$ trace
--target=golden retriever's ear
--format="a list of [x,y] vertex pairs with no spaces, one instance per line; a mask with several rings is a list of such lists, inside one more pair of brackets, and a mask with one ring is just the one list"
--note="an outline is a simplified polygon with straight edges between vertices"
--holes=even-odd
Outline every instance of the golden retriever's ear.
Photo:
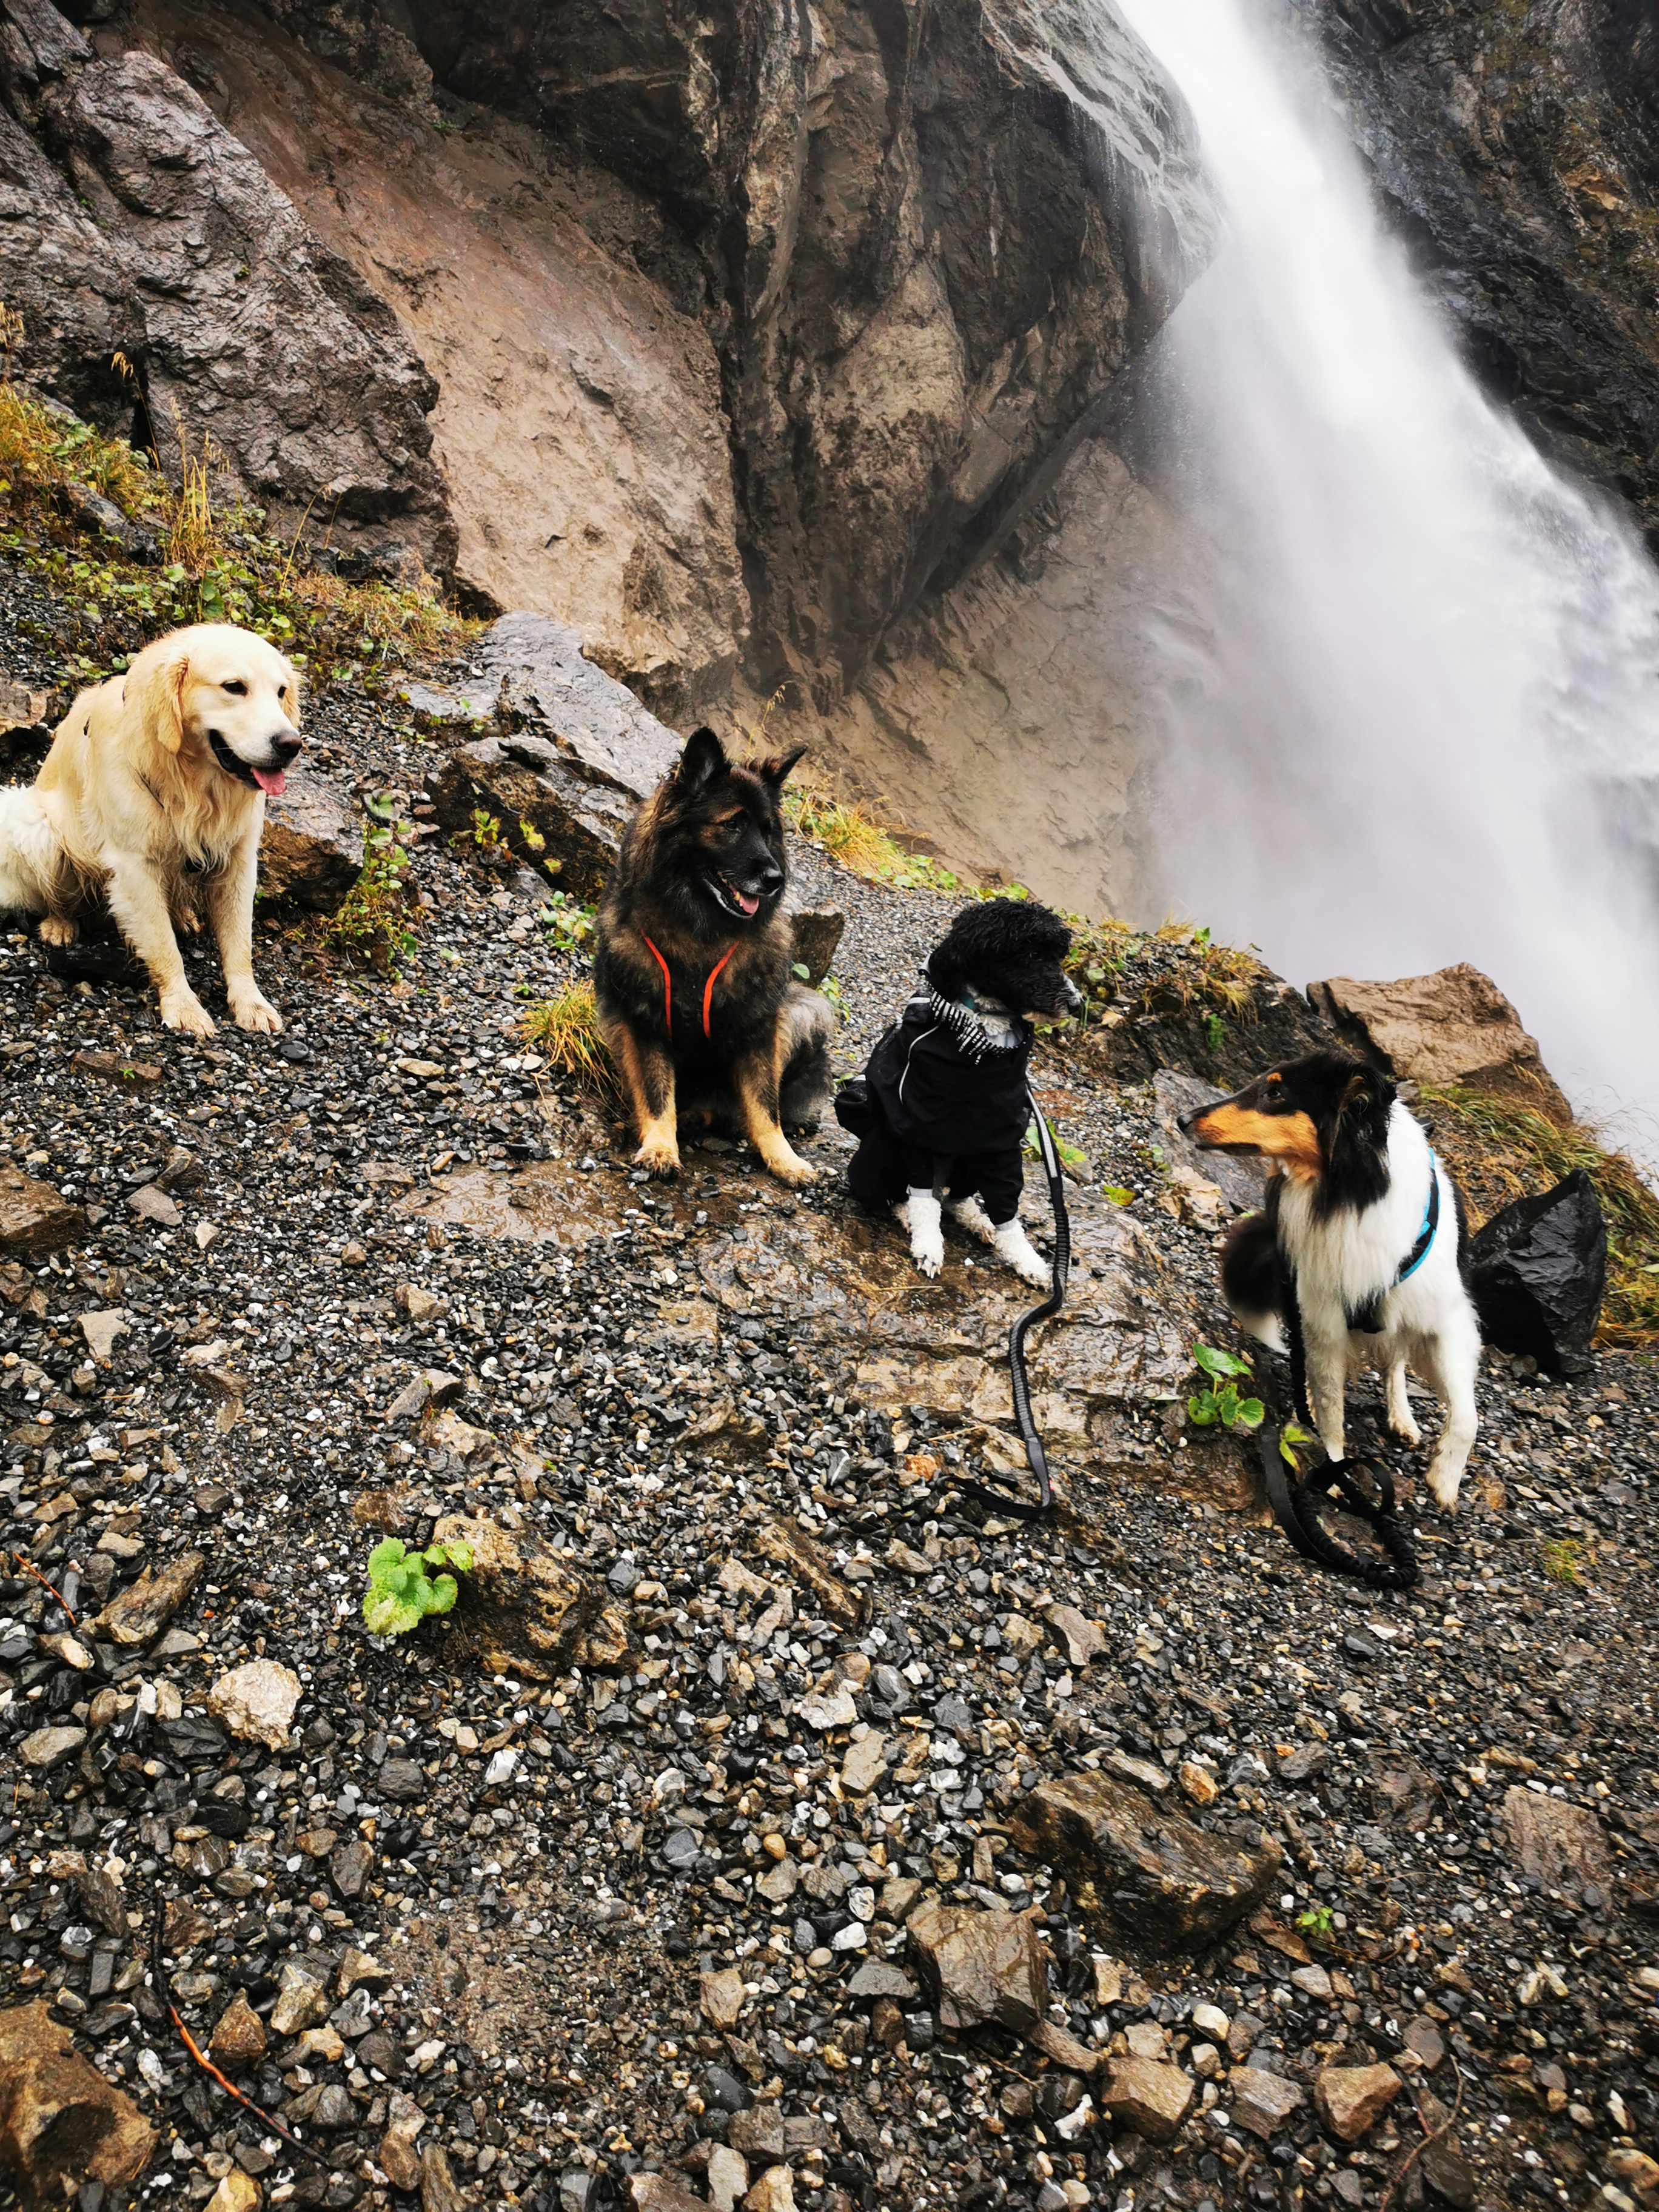
[[151,738],[170,754],[178,754],[183,740],[183,695],[189,674],[189,657],[161,655],[136,684],[129,678],[124,702],[140,735]]
[[297,730],[301,726],[301,682],[299,672],[291,663],[284,660],[283,686],[280,695],[280,702],[290,724]]

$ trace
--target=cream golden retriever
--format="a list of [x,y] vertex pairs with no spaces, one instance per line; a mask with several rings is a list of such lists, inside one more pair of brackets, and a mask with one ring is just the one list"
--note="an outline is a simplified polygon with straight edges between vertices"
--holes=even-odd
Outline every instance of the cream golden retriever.
[[78,695],[32,787],[0,791],[0,906],[44,915],[40,933],[48,943],[67,944],[78,933],[73,910],[101,890],[119,929],[149,969],[167,1026],[209,1036],[216,1025],[187,983],[173,925],[198,931],[203,908],[216,935],[232,1016],[243,1030],[280,1030],[282,1019],[258,988],[252,968],[252,908],[265,794],[283,792],[285,771],[301,749],[298,676],[290,663],[264,640],[240,628],[206,623],[171,633],[142,651],[125,674]]

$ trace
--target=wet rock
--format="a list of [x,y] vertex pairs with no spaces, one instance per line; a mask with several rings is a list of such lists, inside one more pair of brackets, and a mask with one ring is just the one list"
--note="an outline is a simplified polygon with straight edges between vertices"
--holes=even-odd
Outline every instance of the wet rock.
[[239,2167],[234,2166],[218,2183],[204,2209],[204,2212],[258,2212],[263,2200],[259,2184],[252,2176]]
[[441,823],[452,832],[468,829],[479,808],[500,822],[502,840],[527,860],[556,865],[559,887],[582,901],[597,899],[614,865],[631,811],[678,761],[679,742],[625,688],[583,656],[577,630],[538,615],[520,612],[501,617],[479,648],[484,682],[497,684],[496,732],[461,746],[450,757],[431,793]]
[[1095,2092],[1102,2108],[1148,2141],[1161,2143],[1172,2140],[1189,2112],[1197,2092],[1194,2081],[1176,2066],[1142,2057],[1112,2059],[1103,2087]]
[[744,2212],[795,2212],[792,2171],[784,2164],[766,2169],[743,2199]]
[[1258,1905],[1268,1890],[1281,1856],[1269,1838],[1249,1851],[1207,1833],[1173,1808],[1156,1803],[1110,1775],[1086,1771],[1037,1786],[1017,1808],[1011,1827],[1021,1848],[1064,1870],[1077,1905],[1102,1935],[1162,1948],[1190,1948],[1214,1940]]
[[86,1729],[71,1725],[58,1725],[36,1729],[25,1737],[18,1749],[22,1765],[39,1777],[48,1774],[74,1756],[88,1738]]
[[428,2144],[420,2154],[422,2212],[464,2212],[465,2201],[455,2182],[448,2158],[441,2145]]
[[40,2206],[64,2204],[75,2191],[100,2185],[109,2190],[135,2180],[150,2155],[156,2136],[126,2094],[109,2081],[75,2051],[70,2031],[52,2020],[45,2002],[38,2002],[0,2013],[0,2162]]
[[886,1765],[887,1738],[873,1729],[869,1734],[850,1744],[843,1758],[841,1778],[843,1789],[854,1796],[866,1796],[876,1787]]
[[193,1591],[205,1563],[204,1555],[194,1551],[182,1553],[158,1571],[147,1567],[134,1583],[112,1601],[89,1626],[94,1634],[127,1648],[149,1642],[161,1632]]
[[276,1751],[286,1746],[295,1710],[303,1692],[300,1678],[289,1668],[263,1658],[246,1663],[221,1677],[211,1687],[207,1701],[208,1711],[240,1740],[260,1743]]
[[629,2203],[639,2212],[707,2212],[706,2202],[680,2183],[660,2172],[635,2174],[629,2179]]
[[264,2056],[267,2039],[264,2027],[242,1993],[239,1993],[220,2016],[213,2030],[210,2045],[211,2056],[227,2072],[236,2073],[253,2065]]
[[62,1249],[87,1235],[88,1227],[85,1209],[64,1199],[56,1189],[8,1164],[0,1164],[0,1255],[18,1259],[40,1256]]
[[1305,2094],[1297,2084],[1258,2067],[1234,2066],[1228,2077],[1227,2094],[1236,2124],[1266,2141],[1280,2134],[1292,2114],[1306,2102]]
[[1606,1283],[1607,1243],[1605,1221],[1595,1188],[1583,1169],[1576,1169],[1546,1193],[1521,1198],[1492,1216],[1470,1240],[1468,1280],[1486,1340],[1506,1352],[1531,1356],[1547,1373],[1576,1377],[1588,1370]]
[[1266,1188],[1266,1170],[1259,1161],[1200,1150],[1179,1127],[1180,1118],[1218,1101],[1227,1093],[1198,1078],[1164,1067],[1155,1074],[1153,1085],[1158,1125],[1167,1157],[1193,1176],[1218,1192],[1227,1212],[1251,1212],[1263,1205]]
[[1383,983],[1337,977],[1308,986],[1308,998],[1352,1046],[1396,1078],[1431,1085],[1458,1085],[1513,1098],[1563,1125],[1571,1118],[1566,1102],[1542,1062],[1536,1042],[1523,1029],[1515,1009],[1490,978],[1466,963],[1430,974]]
[[574,1570],[527,1534],[512,1534],[488,1520],[447,1515],[435,1524],[436,1541],[464,1541],[472,1547],[474,1566],[458,1577],[459,1589],[448,1635],[457,1656],[492,1673],[519,1674],[536,1681],[550,1681],[572,1664],[618,1665],[634,1647],[634,1631],[597,1581]]
[[419,2186],[421,2172],[420,2158],[413,2144],[402,2134],[389,2130],[382,2140],[376,2155],[376,2160],[395,2188],[406,2193],[411,2193]]
[[699,2002],[702,2011],[714,2027],[723,2031],[735,2026],[746,2002],[743,1975],[734,1968],[702,1975],[699,1988]]
[[716,2142],[710,2145],[707,2172],[709,2203],[716,2212],[732,2212],[749,2188],[749,2174],[747,2163],[731,2145]]
[[278,1991],[270,2018],[270,2032],[279,2036],[290,2036],[321,2025],[328,2017],[329,2003],[326,1990],[311,1969],[291,1959],[283,1964]]
[[733,2149],[746,2155],[774,2161],[782,2157],[787,2148],[783,2117],[775,2104],[757,2104],[732,2113],[727,2125],[727,2140]]
[[[349,1901],[360,1896],[374,1862],[373,1849],[360,1838],[340,1845],[329,1856],[330,1878],[341,1899]],[[354,1958],[362,1954],[351,1954]]]
[[805,969],[805,982],[815,989],[829,972],[846,927],[846,915],[836,908],[790,910],[788,916],[792,933],[793,965]]
[[311,769],[306,769],[280,796],[267,799],[259,856],[259,886],[266,898],[293,902],[311,911],[332,914],[357,881],[363,862],[363,820],[347,799]]
[[1475,2203],[1478,2188],[1476,2173],[1450,2124],[1453,2111],[1425,2088],[1419,2088],[1418,2098],[1421,2123],[1430,2140],[1426,2140],[1419,2161],[1427,2183],[1437,2195],[1462,2212]]
[[1549,1889],[1570,1884],[1576,1889],[1589,1882],[1605,1884],[1611,1875],[1612,1859],[1605,1832],[1597,1817],[1587,1809],[1516,1785],[1506,1791],[1502,1813],[1521,1869]]
[[1350,2144],[1359,2142],[1382,2115],[1403,2086],[1401,2077],[1386,2063],[1355,2067],[1325,2066],[1315,2080],[1315,2103],[1322,2125],[1339,2140]]
[[1089,1620],[1074,1607],[1062,1604],[1049,1607],[1044,1617],[1065,1650],[1068,1662],[1074,1667],[1085,1667],[1108,1650],[1108,1640],[1099,1623]]
[[957,2032],[992,2021],[1026,2038],[1044,2021],[1048,1972],[1033,1919],[1025,1915],[979,1911],[934,1903],[921,1906],[907,1923],[910,1948],[924,1984],[933,1996],[940,2027]]
[[763,1526],[757,1547],[764,1556],[778,1564],[810,1590],[830,1618],[844,1626],[855,1626],[862,1618],[864,1603],[835,1570],[834,1563],[820,1545],[793,1522],[774,1518]]

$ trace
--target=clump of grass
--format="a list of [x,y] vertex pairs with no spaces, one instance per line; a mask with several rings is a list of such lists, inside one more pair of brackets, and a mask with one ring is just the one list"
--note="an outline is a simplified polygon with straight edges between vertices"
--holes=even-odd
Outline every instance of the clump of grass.
[[550,999],[526,1011],[520,1025],[522,1036],[541,1050],[554,1066],[573,1077],[617,1110],[624,1103],[620,1078],[599,1030],[593,986],[591,978],[582,978]]
[[26,504],[76,482],[83,484],[112,500],[132,520],[145,520],[160,514],[167,502],[167,487],[159,471],[127,443],[106,438],[89,425],[65,422],[8,382],[0,384],[0,490],[9,495],[14,504]]
[[396,823],[382,828],[371,823],[365,829],[362,872],[339,908],[321,926],[322,940],[381,967],[393,976],[415,950],[414,908],[405,881],[410,858],[401,839],[412,832],[412,823]]
[[1576,1169],[1583,1169],[1597,1192],[1608,1231],[1608,1279],[1596,1341],[1602,1347],[1650,1352],[1659,1350],[1659,1199],[1632,1162],[1622,1153],[1603,1148],[1594,1129],[1577,1122],[1559,1126],[1538,1110],[1515,1101],[1459,1086],[1423,1085],[1420,1097],[1434,1120],[1436,1142],[1456,1173],[1478,1223],[1517,1198],[1543,1191]]
[[1545,1573],[1552,1579],[1565,1585],[1583,1587],[1585,1580],[1583,1567],[1594,1562],[1594,1554],[1582,1540],[1572,1538],[1544,1539],[1540,1546]]

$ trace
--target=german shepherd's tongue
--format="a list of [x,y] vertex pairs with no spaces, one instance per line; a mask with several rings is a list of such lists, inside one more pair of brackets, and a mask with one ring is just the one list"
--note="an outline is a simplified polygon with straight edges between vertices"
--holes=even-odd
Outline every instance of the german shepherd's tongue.
[[249,771],[259,788],[269,795],[281,795],[285,790],[285,774],[282,769],[270,770],[250,766]]
[[751,916],[757,912],[760,902],[759,896],[750,896],[732,886],[734,896],[744,916]]

